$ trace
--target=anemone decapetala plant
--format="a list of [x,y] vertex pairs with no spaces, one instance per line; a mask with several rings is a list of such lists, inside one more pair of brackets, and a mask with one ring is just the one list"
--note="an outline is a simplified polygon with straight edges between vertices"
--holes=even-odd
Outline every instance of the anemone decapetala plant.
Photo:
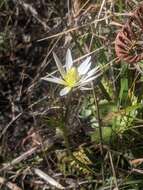
[[64,67],[55,53],[53,53],[54,59],[56,63],[58,70],[59,71],[61,76],[58,78],[53,75],[49,75],[42,78],[44,80],[50,82],[56,83],[64,86],[64,87],[60,92],[60,96],[63,96],[67,94],[72,90],[77,88],[84,89],[85,86],[95,79],[100,75],[99,71],[99,67],[96,67],[92,69],[90,69],[91,65],[91,58],[90,56],[85,59],[78,67],[74,66],[72,57],[70,49],[68,49],[66,55],[66,62]]

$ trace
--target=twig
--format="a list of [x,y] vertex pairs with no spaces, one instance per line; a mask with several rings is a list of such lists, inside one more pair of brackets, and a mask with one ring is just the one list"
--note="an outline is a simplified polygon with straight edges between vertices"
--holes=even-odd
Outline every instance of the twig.
[[0,169],[0,173],[1,172],[10,168],[12,168],[17,164],[24,160],[25,160],[32,155],[37,152],[39,152],[43,151],[44,147],[47,151],[47,149],[51,149],[51,147],[53,147],[55,141],[55,137],[54,139],[50,139],[52,138],[45,140],[44,142],[37,146],[36,146],[25,152],[21,155],[14,159],[10,162],[3,164],[4,166]]
[[65,189],[65,187],[64,187],[53,178],[51,177],[47,174],[40,170],[41,169],[34,168],[34,173],[44,180],[45,181],[51,185],[59,189]]
[[9,188],[11,190],[23,190],[21,188],[16,185],[16,184],[9,181],[6,181],[8,180],[2,177],[0,177],[0,184],[5,186]]
[[97,18],[99,19],[103,8],[106,1],[107,0],[103,0],[98,14]]
[[132,170],[130,171],[135,172],[141,174],[143,174],[143,170],[137,169],[136,168],[132,168]]
[[0,169],[0,173],[1,172],[10,168],[17,164],[26,159],[30,156],[35,153],[38,148],[38,146],[33,148],[32,148],[29,150],[25,152],[21,155],[10,162],[9,163],[5,163],[3,168]]
[[113,175],[114,179],[115,187],[116,185],[116,190],[119,190],[116,176],[115,168],[114,168],[112,156],[110,151],[108,152],[111,165]]
[[114,13],[114,15],[109,15],[99,19],[97,19],[87,24],[84,24],[80,26],[71,28],[62,32],[60,32],[56,34],[50,36],[37,40],[37,42],[43,41],[46,40],[57,37],[64,35],[77,30],[81,29],[85,27],[92,26],[90,25],[97,23],[95,22],[100,22],[112,17],[113,16],[131,16],[131,13]]
[[0,140],[1,138],[4,134],[5,134],[8,129],[16,120],[20,118],[23,113],[22,111],[21,113],[20,113],[7,124],[4,129],[0,135]]

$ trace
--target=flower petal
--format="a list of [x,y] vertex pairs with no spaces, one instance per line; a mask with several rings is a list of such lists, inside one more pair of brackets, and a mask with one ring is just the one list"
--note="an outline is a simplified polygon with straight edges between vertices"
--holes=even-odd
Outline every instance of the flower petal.
[[67,87],[63,88],[60,92],[60,96],[63,96],[70,92],[71,88],[70,87]]
[[78,68],[78,71],[80,76],[86,74],[88,71],[91,65],[91,61],[90,63],[91,57],[87,57],[86,60],[84,60]]
[[65,73],[65,71],[59,59],[55,53],[53,51],[53,56],[56,63],[58,69],[62,77],[64,77]]
[[86,87],[82,86],[84,87],[80,87],[80,90],[84,90],[82,91],[87,90],[92,90],[94,88],[89,87],[91,88]]
[[99,67],[97,67],[91,70],[85,75],[82,76],[79,82],[81,83],[81,82],[86,80],[94,75],[95,75],[96,72],[100,72],[98,70]]
[[45,77],[41,79],[49,82],[57,83],[58,84],[65,85],[65,81],[59,78],[53,77]]
[[67,70],[68,72],[69,68],[70,70],[73,65],[73,61],[70,49],[68,49],[66,55],[66,72]]
[[87,85],[89,83],[94,80],[99,76],[102,74],[100,74],[95,76],[94,76],[80,82],[80,87]]
[[88,78],[92,76],[97,72],[98,72],[99,68],[99,66],[96,67],[90,70],[87,74],[85,78]]

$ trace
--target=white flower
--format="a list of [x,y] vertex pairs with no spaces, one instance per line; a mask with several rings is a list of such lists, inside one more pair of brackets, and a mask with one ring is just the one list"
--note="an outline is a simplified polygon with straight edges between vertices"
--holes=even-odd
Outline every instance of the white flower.
[[73,60],[72,58],[70,49],[68,49],[66,55],[66,60],[65,69],[64,67],[61,63],[56,54],[54,52],[53,54],[56,64],[61,76],[62,77],[58,78],[52,75],[50,77],[46,76],[42,78],[43,80],[59,84],[65,86],[60,92],[60,96],[63,96],[70,92],[73,88],[87,89],[84,87],[100,75],[99,71],[99,67],[96,67],[90,70],[91,64],[91,57],[88,57],[77,67],[73,65]]

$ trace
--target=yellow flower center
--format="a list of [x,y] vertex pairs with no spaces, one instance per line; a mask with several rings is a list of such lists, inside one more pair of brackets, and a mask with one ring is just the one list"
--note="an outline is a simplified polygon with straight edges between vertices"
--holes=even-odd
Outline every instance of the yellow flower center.
[[69,69],[64,77],[64,79],[66,86],[72,87],[71,88],[75,86],[75,85],[79,79],[79,75],[77,69],[75,67],[71,67],[73,68]]

